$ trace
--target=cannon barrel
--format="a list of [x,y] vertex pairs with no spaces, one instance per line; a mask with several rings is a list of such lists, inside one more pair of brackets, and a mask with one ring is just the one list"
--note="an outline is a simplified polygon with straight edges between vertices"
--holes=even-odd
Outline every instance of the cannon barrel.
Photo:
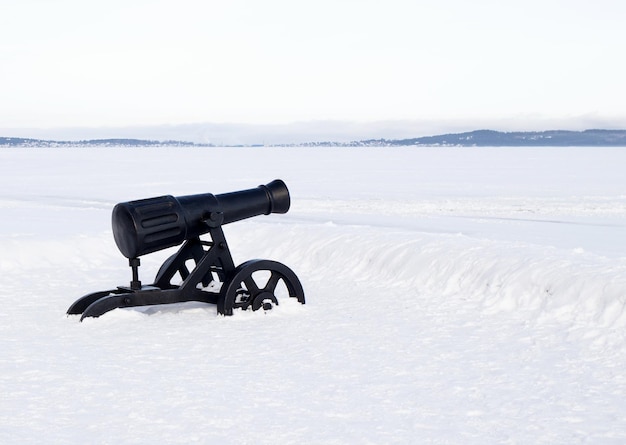
[[288,189],[282,180],[277,179],[267,184],[251,189],[216,195],[210,193],[177,197],[171,195],[120,203],[115,206],[112,213],[112,224],[114,239],[121,253],[129,259],[177,245],[189,239],[206,233],[211,229],[221,225],[264,214],[277,213],[286,213],[290,206],[290,198]]

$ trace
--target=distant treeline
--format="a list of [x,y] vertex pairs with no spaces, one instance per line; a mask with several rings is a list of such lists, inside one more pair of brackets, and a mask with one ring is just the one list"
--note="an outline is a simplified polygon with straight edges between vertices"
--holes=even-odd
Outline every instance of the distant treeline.
[[[280,144],[284,146],[339,146],[347,147],[370,146],[495,146],[521,147],[528,146],[562,147],[573,146],[608,147],[626,147],[626,130],[613,130],[592,129],[581,131],[554,130],[537,132],[504,132],[489,130],[479,130],[462,133],[447,134],[406,139],[375,139],[347,142],[317,142],[286,144]],[[134,139],[101,139],[74,141],[58,141],[22,138],[0,137],[0,146],[25,147],[109,147],[117,146],[138,147],[176,146],[185,147],[213,147],[215,144],[202,144],[180,141],[161,141]]]
[[116,147],[120,146],[133,147],[137,147],[178,146],[184,147],[195,146],[208,146],[208,144],[199,144],[191,142],[177,141],[160,141],[136,139],[125,139],[121,138],[107,139],[100,139],[73,141],[59,141],[24,138],[0,137],[0,146],[25,147]]

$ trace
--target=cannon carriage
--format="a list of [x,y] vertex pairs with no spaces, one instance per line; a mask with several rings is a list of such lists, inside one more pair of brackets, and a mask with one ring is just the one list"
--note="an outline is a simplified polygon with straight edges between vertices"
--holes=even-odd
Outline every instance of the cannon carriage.
[[[116,204],[111,215],[114,239],[120,251],[129,261],[132,272],[132,278],[129,285],[87,294],[73,303],[66,313],[81,315],[81,321],[87,317],[97,317],[116,308],[120,308],[197,301],[215,304],[219,314],[232,315],[234,309],[268,310],[279,303],[278,294],[280,289],[300,303],[305,304],[303,288],[296,274],[282,263],[263,259],[254,259],[235,266],[221,225],[256,216],[288,212],[290,205],[289,192],[283,180],[276,180],[252,189],[216,195],[210,193],[178,197],[164,196]],[[153,283],[144,286],[139,278],[140,256],[178,245],[182,245],[177,252],[164,261],[157,273]],[[183,281],[175,284],[175,278]]]

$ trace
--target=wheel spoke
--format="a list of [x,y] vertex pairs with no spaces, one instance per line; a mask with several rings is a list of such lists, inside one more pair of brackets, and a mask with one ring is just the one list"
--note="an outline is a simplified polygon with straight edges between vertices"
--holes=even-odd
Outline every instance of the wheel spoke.
[[274,294],[275,291],[279,281],[281,277],[279,274],[274,271],[271,271],[271,275],[267,283],[264,288],[264,290],[273,294]]
[[250,295],[252,296],[256,295],[259,291],[259,288],[254,279],[251,275],[245,279],[243,281]]
[[188,277],[190,273],[189,270],[185,264],[182,264],[178,271],[180,274],[182,279],[184,280]]

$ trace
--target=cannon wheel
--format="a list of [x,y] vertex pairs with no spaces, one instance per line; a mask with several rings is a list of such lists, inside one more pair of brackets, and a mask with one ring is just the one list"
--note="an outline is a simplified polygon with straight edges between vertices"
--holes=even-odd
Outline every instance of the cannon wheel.
[[258,310],[262,308],[267,310],[278,304],[276,291],[281,289],[281,282],[291,298],[296,298],[300,303],[305,304],[304,292],[301,284],[294,272],[282,263],[268,260],[250,260],[238,266],[235,270],[232,277],[223,287],[217,304],[219,313],[225,315],[232,315],[234,308]]

